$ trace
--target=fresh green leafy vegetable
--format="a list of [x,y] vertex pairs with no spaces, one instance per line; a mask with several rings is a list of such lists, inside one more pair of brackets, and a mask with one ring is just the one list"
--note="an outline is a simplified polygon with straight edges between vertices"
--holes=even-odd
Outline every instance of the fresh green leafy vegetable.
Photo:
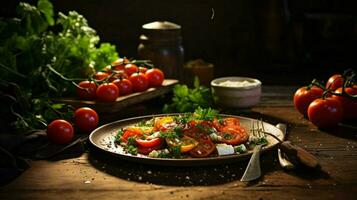
[[51,98],[59,96],[68,95],[75,91],[71,81],[85,79],[93,73],[95,69],[100,69],[117,59],[118,55],[114,46],[107,43],[100,44],[96,31],[89,26],[86,19],[81,15],[74,11],[69,12],[68,15],[59,12],[56,19],[52,3],[48,0],[39,0],[36,6],[21,2],[18,6],[16,11],[18,16],[16,18],[4,19],[0,18],[0,99],[9,105],[0,111],[1,116],[10,116],[5,118],[1,118],[0,123],[6,126],[10,125],[20,132],[31,129],[45,128],[46,124],[56,117],[59,118],[69,119],[69,114],[61,110],[68,110],[69,106],[52,106]]
[[173,87],[173,94],[172,103],[170,104],[165,104],[163,110],[164,113],[178,112],[182,113],[187,112],[193,112],[197,107],[206,108],[213,107],[213,98],[210,89],[204,86],[200,86],[198,78],[195,78],[194,84],[194,88],[190,89],[187,85],[181,85],[179,84]]

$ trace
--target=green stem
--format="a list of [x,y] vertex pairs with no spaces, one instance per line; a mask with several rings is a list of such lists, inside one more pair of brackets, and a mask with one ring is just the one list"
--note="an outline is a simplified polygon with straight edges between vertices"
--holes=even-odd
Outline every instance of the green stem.
[[6,70],[7,71],[8,71],[22,78],[26,78],[26,76],[12,69],[11,68],[6,66],[1,63],[0,62],[0,67]]

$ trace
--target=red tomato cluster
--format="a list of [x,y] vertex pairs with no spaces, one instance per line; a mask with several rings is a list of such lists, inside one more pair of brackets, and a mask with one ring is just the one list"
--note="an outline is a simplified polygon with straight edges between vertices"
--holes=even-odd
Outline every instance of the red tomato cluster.
[[297,110],[311,121],[315,125],[320,128],[327,128],[337,126],[341,121],[346,120],[357,120],[357,100],[346,96],[346,94],[353,95],[357,95],[357,85],[353,85],[345,88],[345,95],[341,95],[342,93],[342,87],[345,81],[342,75],[337,74],[330,77],[327,82],[325,88],[316,86],[311,87],[307,86],[299,88],[295,93],[294,98],[294,104]]
[[157,87],[161,86],[164,80],[164,73],[160,69],[156,68],[148,69],[145,67],[139,67],[125,58],[121,58],[116,61],[112,63],[112,65],[104,68],[102,72],[97,72],[93,77],[94,81],[83,81],[78,84],[77,90],[77,94],[80,99],[87,100],[96,100],[104,102],[111,102],[115,101],[118,97],[130,94],[134,92],[142,92],[146,90],[150,87]]
[[87,107],[83,107],[76,110],[74,114],[74,126],[69,122],[63,119],[57,119],[51,122],[47,127],[47,134],[49,141],[55,144],[69,144],[72,140],[74,136],[75,131],[82,133],[88,133],[94,130],[98,126],[99,120],[98,114],[92,109]]

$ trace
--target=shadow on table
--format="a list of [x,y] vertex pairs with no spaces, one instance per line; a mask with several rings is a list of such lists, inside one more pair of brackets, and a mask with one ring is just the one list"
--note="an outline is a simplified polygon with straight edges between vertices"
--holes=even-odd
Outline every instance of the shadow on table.
[[[221,164],[205,166],[163,166],[143,164],[127,161],[108,153],[102,152],[99,150],[91,149],[89,156],[89,163],[99,170],[114,176],[124,179],[132,181],[164,185],[184,186],[201,185],[217,185],[239,180],[243,174],[249,160],[242,160],[228,164]],[[279,169],[278,163],[273,158],[273,151],[268,151],[263,154],[261,158],[262,170],[263,174],[271,172]]]

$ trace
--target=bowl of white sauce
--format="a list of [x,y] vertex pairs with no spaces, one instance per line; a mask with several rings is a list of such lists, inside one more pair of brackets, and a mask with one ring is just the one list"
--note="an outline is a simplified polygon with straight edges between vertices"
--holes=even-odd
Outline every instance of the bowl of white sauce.
[[223,78],[218,78],[211,81],[211,85],[212,91],[216,104],[222,107],[235,108],[249,108],[254,106],[259,103],[261,95],[261,89],[262,83],[257,79],[246,77],[221,77]]

